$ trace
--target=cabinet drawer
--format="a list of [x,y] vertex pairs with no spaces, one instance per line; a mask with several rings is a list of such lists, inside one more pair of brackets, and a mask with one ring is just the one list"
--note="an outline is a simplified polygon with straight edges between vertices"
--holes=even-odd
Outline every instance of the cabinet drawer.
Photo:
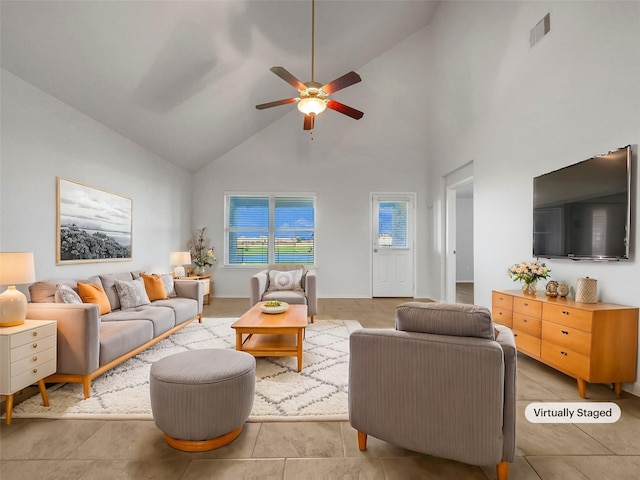
[[38,367],[35,367],[11,378],[11,392],[15,392],[28,386],[36,383],[41,379],[56,372],[56,363],[55,359]]
[[507,295],[493,291],[492,294],[492,306],[500,308],[504,310],[511,311],[513,308],[513,296]]
[[513,300],[513,309],[514,313],[519,313],[531,317],[537,318],[541,318],[542,307],[542,303],[538,301],[524,298],[515,297]]
[[12,349],[35,341],[39,341],[45,337],[56,335],[56,323],[50,323],[37,327],[37,328],[14,334],[10,336],[10,346]]
[[589,380],[589,372],[590,358],[565,347],[558,346],[549,342],[543,342],[541,353],[542,360],[551,364],[562,370],[579,378]]
[[514,329],[513,332],[515,339],[517,349],[534,357],[540,358],[541,348],[541,339]]
[[526,333],[537,338],[541,338],[541,320],[523,315],[518,313],[513,313],[513,329]]
[[552,322],[576,328],[587,332],[591,332],[592,326],[592,319],[593,315],[591,311],[583,310],[556,304],[545,304],[543,308],[543,312],[542,316],[543,320],[547,320]]
[[56,351],[53,347],[37,353],[12,363],[11,368],[11,373],[13,376],[22,374],[23,373],[34,368],[38,368],[56,358]]
[[22,359],[26,358],[43,351],[54,347],[56,343],[56,335],[51,335],[53,336],[41,337],[11,350],[11,361],[12,363]]
[[506,310],[493,306],[492,311],[492,317],[495,322],[508,327],[512,329],[512,313],[510,310]]
[[543,341],[552,343],[558,346],[567,348],[578,353],[589,356],[591,352],[591,346],[592,336],[584,331],[551,322],[544,321],[542,325],[542,337]]

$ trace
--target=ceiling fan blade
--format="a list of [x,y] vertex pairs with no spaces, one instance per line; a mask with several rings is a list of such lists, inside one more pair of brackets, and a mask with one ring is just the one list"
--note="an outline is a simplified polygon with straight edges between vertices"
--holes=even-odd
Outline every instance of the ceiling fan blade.
[[328,95],[359,82],[361,81],[361,78],[356,72],[352,71],[326,84],[322,88],[323,92]]
[[279,66],[274,66],[269,70],[284,80],[295,88],[296,90],[301,91],[305,90],[307,87],[299,80],[289,72],[283,67]]
[[305,115],[303,129],[306,130],[312,130],[314,127],[314,123],[315,115],[313,114],[308,114],[310,115]]
[[278,106],[297,102],[299,100],[296,98],[287,98],[289,99],[284,99],[257,105],[256,104],[256,108],[260,110]]
[[364,113],[360,111],[331,99],[326,102],[326,106],[331,109],[351,117],[357,120],[363,117]]

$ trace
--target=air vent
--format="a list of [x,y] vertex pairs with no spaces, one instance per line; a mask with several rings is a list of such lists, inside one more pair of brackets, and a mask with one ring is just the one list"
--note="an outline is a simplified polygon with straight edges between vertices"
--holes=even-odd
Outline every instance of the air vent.
[[544,18],[537,23],[535,27],[531,30],[530,35],[530,46],[532,47],[543,38],[546,34],[550,32],[550,14],[548,13]]

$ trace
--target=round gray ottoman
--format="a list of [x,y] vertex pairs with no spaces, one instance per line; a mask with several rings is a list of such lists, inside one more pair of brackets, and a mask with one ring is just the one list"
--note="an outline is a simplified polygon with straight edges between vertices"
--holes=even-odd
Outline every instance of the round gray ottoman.
[[206,349],[182,352],[163,358],[152,365],[150,372],[150,395],[152,414],[157,427],[164,432],[167,443],[174,448],[185,451],[202,451],[211,450],[227,444],[238,436],[253,407],[255,384],[255,358],[250,354],[233,350],[217,349]]

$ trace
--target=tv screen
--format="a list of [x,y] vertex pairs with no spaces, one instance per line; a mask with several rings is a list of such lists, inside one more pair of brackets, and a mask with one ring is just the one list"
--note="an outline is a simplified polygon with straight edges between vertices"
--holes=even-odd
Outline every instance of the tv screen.
[[607,260],[628,259],[629,252],[631,146],[622,148],[534,178],[533,185],[533,256],[547,258],[569,258],[577,260]]

